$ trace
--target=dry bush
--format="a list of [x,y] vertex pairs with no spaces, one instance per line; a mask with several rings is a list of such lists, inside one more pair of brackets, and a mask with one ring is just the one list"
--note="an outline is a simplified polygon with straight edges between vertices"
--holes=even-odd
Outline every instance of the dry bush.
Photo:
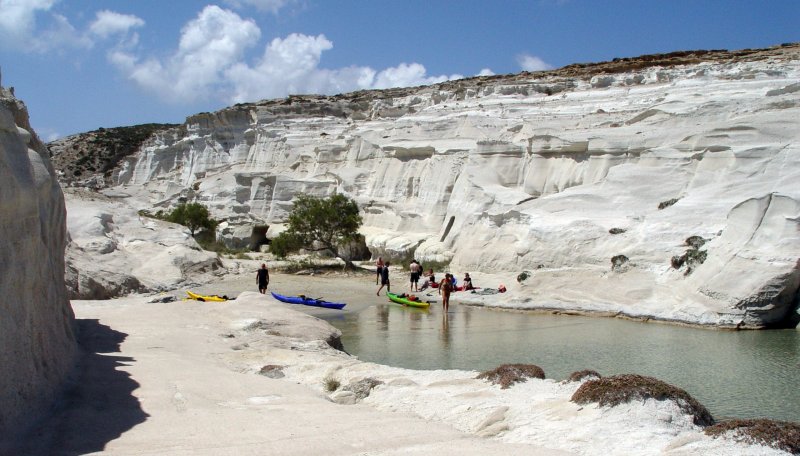
[[328,376],[323,379],[324,387],[325,391],[329,392],[333,392],[339,389],[341,382],[333,376]]
[[693,420],[696,425],[706,426],[714,423],[714,419],[708,410],[682,389],[675,387],[655,378],[632,374],[625,374],[588,381],[582,384],[570,399],[577,404],[597,403],[602,406],[614,406],[634,400],[644,400],[651,398],[661,401],[666,400],[672,400],[679,406],[682,411],[693,416]]
[[538,366],[530,364],[504,364],[491,371],[483,372],[476,377],[478,379],[488,379],[494,384],[500,384],[502,389],[506,389],[515,383],[524,382],[529,378],[545,379],[544,371]]
[[568,377],[567,382],[578,382],[588,377],[602,378],[602,376],[597,372],[593,370],[589,369],[574,372]]
[[800,424],[797,423],[764,419],[736,419],[718,423],[705,429],[706,434],[716,437],[732,432],[731,437],[738,441],[754,444],[761,444],[794,454],[800,454]]

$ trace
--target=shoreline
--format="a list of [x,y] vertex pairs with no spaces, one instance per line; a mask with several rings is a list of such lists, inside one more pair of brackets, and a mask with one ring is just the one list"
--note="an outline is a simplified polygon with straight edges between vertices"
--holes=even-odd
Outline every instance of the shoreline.
[[[550,304],[530,305],[532,299],[520,285],[514,282],[507,293],[480,296],[461,291],[451,294],[451,302],[467,306],[506,311],[514,311],[556,315],[571,315],[598,318],[612,318],[645,323],[655,323],[719,331],[788,329],[779,327],[752,325],[741,321],[737,324],[720,322],[721,316],[715,321],[702,322],[698,316],[696,321],[663,315],[636,313],[624,309],[636,304],[627,303],[618,305],[616,309],[606,309],[614,306],[609,303],[599,303],[590,308],[552,296],[533,296]],[[379,303],[370,291],[370,278],[374,278],[374,271],[363,265],[357,265],[359,270],[347,272],[336,271],[323,263],[321,273],[305,275],[279,271],[271,272],[270,292],[276,286],[285,287],[279,291],[286,295],[310,294],[303,291],[306,278],[323,281],[329,289],[327,300],[348,303],[347,311],[356,307],[360,311],[370,302]],[[262,260],[226,260],[230,270],[241,271],[243,266],[251,268],[254,279],[250,280],[247,272],[230,272],[208,283],[198,285],[197,289],[207,293],[226,294],[255,290],[255,271]],[[408,293],[408,270],[392,269],[392,289],[400,293]],[[490,282],[500,284],[512,283],[513,278],[502,275],[492,275],[472,272],[473,277],[481,277],[481,283]],[[354,288],[355,293],[340,292],[335,286],[344,282],[347,287]],[[440,298],[434,289],[429,288],[425,293],[434,293],[431,297],[440,303]],[[266,261],[271,270],[280,262]],[[437,306],[432,303],[431,310]],[[214,291],[221,288],[224,292]]]

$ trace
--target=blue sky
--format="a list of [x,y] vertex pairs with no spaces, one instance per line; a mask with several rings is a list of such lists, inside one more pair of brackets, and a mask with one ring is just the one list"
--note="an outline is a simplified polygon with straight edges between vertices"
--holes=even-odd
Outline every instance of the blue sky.
[[743,49],[800,41],[800,0],[749,1],[673,0],[494,0],[424,0],[220,0],[210,3],[181,0],[0,0],[0,68],[3,87],[15,86],[16,95],[28,105],[34,127],[45,140],[94,129],[151,122],[181,123],[189,114],[217,110],[237,102],[283,97],[292,93],[339,93],[362,89],[425,84],[481,74],[501,74],[560,67],[568,64],[690,49]]

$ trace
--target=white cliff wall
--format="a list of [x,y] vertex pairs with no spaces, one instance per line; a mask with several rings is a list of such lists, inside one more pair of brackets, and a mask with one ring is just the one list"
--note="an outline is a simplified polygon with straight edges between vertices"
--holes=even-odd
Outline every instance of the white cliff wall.
[[[796,304],[800,245],[797,204],[800,191],[800,46],[791,46],[751,60],[697,63],[590,76],[530,75],[472,79],[419,88],[354,93],[335,97],[294,96],[283,100],[244,105],[187,119],[186,134],[176,130],[160,136],[120,168],[115,182],[147,198],[143,204],[163,204],[180,196],[197,197],[233,226],[282,222],[297,192],[324,195],[339,191],[356,199],[364,212],[364,234],[374,255],[392,256],[414,251],[422,261],[449,261],[454,270],[516,273],[528,269],[560,286],[536,301],[581,306],[601,303],[599,310],[614,311],[616,303],[641,302],[642,316],[733,325],[759,324],[784,319]],[[769,224],[755,224],[752,240],[730,234],[742,224],[743,203],[769,200]],[[606,277],[617,254],[629,259],[600,293],[571,298],[558,290],[581,287],[582,277]],[[686,238],[703,237],[708,262],[696,265],[688,276],[685,267],[673,268],[671,258],[686,253]],[[784,303],[766,312],[764,296],[764,286]],[[725,288],[745,274],[752,286],[729,293]],[[769,237],[778,222],[784,238]],[[520,293],[533,293],[523,282]],[[522,295],[516,305],[528,305]],[[738,267],[726,266],[736,257]]]
[[0,443],[22,430],[51,404],[74,361],[76,343],[73,331],[74,317],[64,286],[65,210],[63,196],[47,157],[46,150],[30,127],[25,106],[13,96],[13,92],[0,87],[0,288],[2,295],[0,302],[0,425]]

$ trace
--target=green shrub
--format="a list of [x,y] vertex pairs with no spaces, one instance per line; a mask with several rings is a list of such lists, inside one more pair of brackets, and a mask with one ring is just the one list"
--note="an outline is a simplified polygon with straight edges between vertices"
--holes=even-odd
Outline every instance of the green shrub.
[[277,258],[285,258],[289,253],[294,252],[302,248],[302,240],[297,236],[289,232],[283,232],[271,240],[269,249]]
[[207,208],[201,204],[197,203],[182,203],[166,215],[166,220],[171,222],[180,224],[189,228],[193,238],[197,232],[202,231],[213,232],[216,228],[218,222],[211,217]]

